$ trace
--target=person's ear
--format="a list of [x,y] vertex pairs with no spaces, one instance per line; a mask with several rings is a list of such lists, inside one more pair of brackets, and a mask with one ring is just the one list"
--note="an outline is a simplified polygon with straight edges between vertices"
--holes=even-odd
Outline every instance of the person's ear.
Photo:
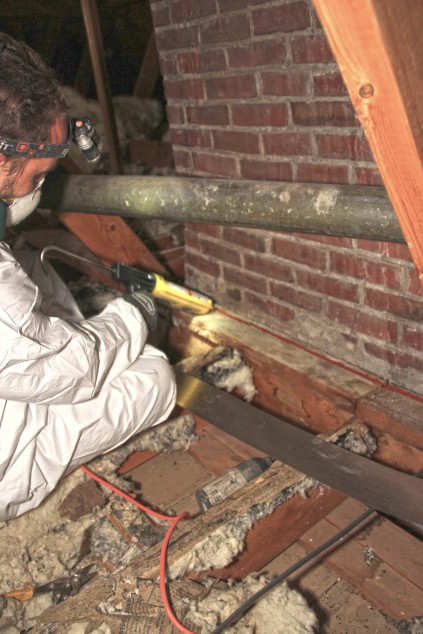
[[0,153],[0,168],[6,167],[5,166],[8,161],[8,157],[4,154]]

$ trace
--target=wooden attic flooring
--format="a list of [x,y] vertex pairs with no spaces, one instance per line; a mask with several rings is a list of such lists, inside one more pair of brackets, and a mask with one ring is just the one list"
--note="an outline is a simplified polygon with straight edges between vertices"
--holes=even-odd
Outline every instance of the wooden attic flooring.
[[[300,591],[318,615],[322,633],[339,634],[357,634],[367,630],[373,634],[403,631],[399,625],[401,621],[410,623],[423,613],[423,545],[421,541],[390,521],[375,514],[362,528],[354,532],[352,537],[303,568],[289,579],[289,584]],[[128,459],[118,472],[140,483],[143,500],[159,508],[171,508],[176,512],[188,511],[193,514],[199,513],[194,492],[208,481],[243,461],[261,454],[254,448],[234,438],[196,416],[198,440],[192,442],[188,450],[159,455],[149,451],[136,453]],[[211,576],[241,578],[250,572],[262,571],[273,576],[283,571],[364,511],[363,505],[332,490],[312,507],[312,512],[300,512],[306,508],[298,498],[288,509],[282,510],[289,502],[282,505],[272,515],[262,519],[254,526],[247,538],[247,556],[243,555],[227,569],[207,572]],[[300,511],[293,514],[295,504]],[[297,526],[292,527],[293,518]]]

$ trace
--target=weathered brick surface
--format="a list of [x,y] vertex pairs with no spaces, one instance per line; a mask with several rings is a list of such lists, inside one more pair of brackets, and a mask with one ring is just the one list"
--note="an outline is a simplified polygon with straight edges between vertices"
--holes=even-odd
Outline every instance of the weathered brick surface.
[[[151,0],[151,7],[165,90],[167,112],[177,173],[182,176],[370,186],[384,186],[331,50],[310,0]],[[216,301],[258,322],[389,381],[423,394],[423,290],[406,245],[340,237],[296,234],[202,223],[186,224],[186,282],[213,295]]]

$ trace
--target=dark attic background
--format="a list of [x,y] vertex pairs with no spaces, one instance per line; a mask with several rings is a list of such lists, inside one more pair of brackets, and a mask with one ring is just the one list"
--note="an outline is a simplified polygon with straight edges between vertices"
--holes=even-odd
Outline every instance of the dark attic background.
[[[181,176],[323,183],[384,187],[311,0],[160,0],[140,1],[106,0],[97,2],[112,95],[132,94],[153,27],[161,72],[150,94],[165,106],[176,173]],[[212,296],[220,305],[309,347],[418,394],[423,394],[423,293],[406,245],[196,223],[185,225],[184,282]],[[1,28],[16,37],[20,37],[46,56],[63,80],[89,98],[96,98],[79,1],[2,3],[0,11]]]

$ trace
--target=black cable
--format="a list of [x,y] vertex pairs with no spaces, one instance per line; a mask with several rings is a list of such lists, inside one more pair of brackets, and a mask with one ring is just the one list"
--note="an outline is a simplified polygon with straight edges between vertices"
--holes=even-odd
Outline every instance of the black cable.
[[351,522],[343,529],[330,538],[272,580],[248,599],[228,617],[216,628],[210,634],[219,634],[239,617],[259,599],[263,595],[268,592],[276,585],[280,583],[307,563],[316,557],[322,552],[338,541],[360,524],[372,514],[376,512],[374,508],[369,508],[357,518]]
[[[270,581],[262,588],[249,598],[217,627],[213,630],[211,634],[219,634],[239,617],[240,617],[262,596],[268,592],[276,585],[280,583],[310,561],[348,534],[364,521],[371,515],[378,512],[375,508],[369,508],[368,509],[329,539],[309,553],[282,573]],[[423,468],[422,468],[413,475],[419,478],[423,473]]]

